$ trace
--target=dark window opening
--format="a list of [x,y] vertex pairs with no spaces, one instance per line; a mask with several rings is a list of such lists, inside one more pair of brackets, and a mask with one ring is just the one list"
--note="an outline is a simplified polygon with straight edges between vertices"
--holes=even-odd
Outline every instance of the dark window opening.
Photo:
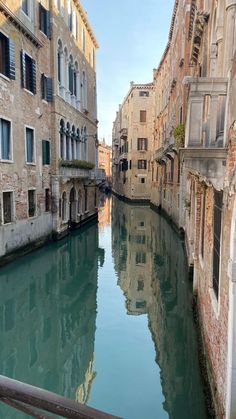
[[35,216],[36,210],[36,201],[35,203],[36,194],[35,190],[28,190],[28,216],[31,217]]
[[34,161],[34,133],[33,129],[27,128],[26,129],[26,162],[29,163],[33,163]]
[[10,223],[13,221],[13,207],[12,209],[13,203],[13,193],[11,192],[3,192],[3,224]]
[[138,160],[138,169],[147,169],[147,160]]
[[215,189],[214,194],[214,210],[213,233],[213,287],[215,294],[218,300],[219,290],[219,286],[220,266],[220,262],[221,240],[221,222],[222,216],[223,196],[223,192],[221,191],[216,191]]
[[139,151],[147,151],[148,149],[148,142],[147,138],[138,138],[137,145],[138,152]]
[[39,27],[42,32],[48,37],[50,36],[50,11],[46,9],[40,4],[39,5]]
[[41,89],[42,99],[46,100],[48,102],[52,102],[52,79],[44,75],[46,74],[42,74],[41,77]]
[[0,158],[3,160],[10,160],[11,158],[11,143],[10,138],[11,128],[11,124],[9,121],[2,119],[0,119],[0,129],[1,149],[1,153]]
[[45,189],[45,212],[51,211],[50,210],[50,191],[47,187],[47,189]]
[[140,91],[139,94],[140,97],[149,97],[149,91]]
[[28,90],[35,94],[36,92],[36,63],[34,59],[33,59],[29,56],[22,50],[21,53],[21,75],[22,87],[23,87]]
[[141,110],[140,113],[140,121],[141,123],[145,123],[146,121],[146,110]]

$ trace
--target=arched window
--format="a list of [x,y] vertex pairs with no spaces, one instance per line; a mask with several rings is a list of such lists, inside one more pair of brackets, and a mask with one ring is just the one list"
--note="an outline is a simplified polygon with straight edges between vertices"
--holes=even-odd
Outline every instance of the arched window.
[[83,109],[87,111],[88,106],[87,105],[88,101],[87,94],[88,93],[87,90],[87,77],[85,71],[83,71],[82,80],[82,93],[83,105]]
[[62,197],[62,220],[65,221],[66,219],[67,205],[67,201],[66,192],[63,192]]
[[76,134],[75,127],[73,124],[72,129],[71,139],[72,149],[72,160],[75,160],[76,158]]
[[63,83],[63,51],[62,44],[61,40],[58,40],[57,57],[57,76],[58,82],[61,86]]
[[80,160],[81,157],[80,146],[81,143],[80,132],[79,128],[77,128],[76,143],[76,159]]
[[64,51],[64,74],[65,76],[64,85],[67,91],[68,89],[69,91],[69,86],[68,69],[69,60],[67,48],[65,46]]
[[64,121],[62,118],[60,121],[60,155],[61,159],[64,159],[65,152],[64,147],[64,143],[65,127]]
[[67,122],[66,131],[66,160],[70,160],[71,158],[71,141],[70,126],[69,122]]
[[74,93],[74,79],[73,62],[73,57],[70,55],[68,66],[68,82],[69,90],[72,96]]

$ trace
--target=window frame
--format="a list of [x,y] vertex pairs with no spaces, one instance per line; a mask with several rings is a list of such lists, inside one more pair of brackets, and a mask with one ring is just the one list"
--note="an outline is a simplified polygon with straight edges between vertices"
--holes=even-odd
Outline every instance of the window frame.
[[[3,163],[12,163],[14,162],[13,157],[13,143],[12,126],[12,120],[0,114],[0,120],[2,120],[2,119],[7,121],[10,122],[10,146],[11,158],[9,159],[2,159],[2,145],[1,128],[0,131],[0,162]],[[1,127],[1,122],[0,125]]]
[[[14,190],[12,189],[6,189],[8,190],[3,190],[1,194],[2,203],[1,207],[1,225],[7,225],[12,224],[15,220],[15,208],[14,201],[15,203],[14,196]],[[10,222],[4,223],[4,211],[3,198],[3,194],[5,193],[10,193],[12,194],[11,199],[11,211],[12,215],[11,220]]]
[[[145,159],[138,159],[138,163],[137,168],[140,170],[147,170],[147,160]],[[143,166],[145,167],[142,167]]]
[[[28,218],[33,219],[31,218],[37,217],[37,189],[35,188],[29,188],[27,191],[27,212]],[[29,192],[32,191],[34,192],[35,204],[35,210],[34,215],[30,216],[29,213]]]
[[[35,128],[31,126],[27,125],[24,125],[24,130],[25,136],[24,134],[25,140],[25,164],[27,165],[31,165],[35,166],[36,164],[36,149],[35,132]],[[27,145],[26,130],[29,129],[33,131],[33,160],[32,162],[28,162],[27,159]]]

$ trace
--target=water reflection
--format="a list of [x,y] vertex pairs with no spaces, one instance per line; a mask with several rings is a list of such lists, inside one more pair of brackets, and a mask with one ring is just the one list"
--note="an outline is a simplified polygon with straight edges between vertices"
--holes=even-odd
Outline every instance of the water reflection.
[[202,387],[198,365],[196,341],[191,309],[191,295],[188,281],[186,277],[186,268],[183,248],[178,237],[164,219],[148,208],[128,205],[114,198],[112,212],[112,244],[114,263],[118,278],[118,283],[125,296],[127,313],[131,315],[138,315],[147,314],[149,326],[156,352],[156,360],[161,370],[161,381],[163,394],[165,399],[164,408],[172,419],[204,419],[206,416],[203,397]]
[[[0,339],[2,343],[0,347],[0,374],[8,376],[46,389],[85,403],[88,399],[92,381],[95,376],[94,367],[94,348],[96,313],[97,275],[99,258],[101,264],[104,259],[104,251],[98,248],[98,233],[97,226],[93,226],[57,244],[50,245],[13,263],[1,269],[0,280]],[[12,409],[6,409],[1,406],[0,416],[6,418],[26,417],[17,413]]]

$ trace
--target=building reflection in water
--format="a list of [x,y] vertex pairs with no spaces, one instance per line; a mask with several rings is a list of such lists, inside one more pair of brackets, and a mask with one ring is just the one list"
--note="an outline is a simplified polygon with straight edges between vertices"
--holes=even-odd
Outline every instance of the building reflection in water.
[[156,359],[161,371],[161,379],[163,394],[165,399],[164,408],[169,413],[169,418],[196,419],[205,417],[205,412],[199,411],[204,405],[202,387],[198,363],[196,339],[191,308],[191,292],[186,273],[185,258],[182,244],[179,238],[165,220],[147,207],[131,205],[113,199],[112,218],[112,244],[114,264],[118,277],[118,282],[125,296],[127,313],[131,315],[147,314],[149,327],[156,351]]
[[[104,259],[104,251],[99,251],[97,226],[95,225],[57,244],[50,245],[15,262],[1,269],[0,282],[0,340],[5,343],[0,345],[0,368],[1,374],[50,390],[83,403],[88,400],[91,383],[95,375],[94,370],[94,350],[98,261],[100,257]],[[0,416],[6,418],[24,417],[12,410],[0,406]]]
[[100,229],[104,229],[106,226],[110,225],[111,219],[111,201],[110,197],[109,197],[104,194],[103,194],[100,196],[99,211],[98,217],[99,221],[99,227]]

